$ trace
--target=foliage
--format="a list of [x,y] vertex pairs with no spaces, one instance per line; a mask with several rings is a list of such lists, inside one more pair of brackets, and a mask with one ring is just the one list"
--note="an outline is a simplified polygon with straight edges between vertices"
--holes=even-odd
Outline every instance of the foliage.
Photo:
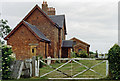
[[75,51],[71,53],[71,57],[74,58],[80,57],[83,58],[87,58],[88,56],[87,52],[84,50],[80,50],[82,51],[79,51],[78,55]]
[[91,54],[95,54],[93,53],[95,52],[89,51],[90,56]]
[[71,56],[72,58],[76,58],[77,57],[77,53],[74,51],[75,52],[71,52]]
[[56,65],[57,63],[60,64],[60,60],[55,60]]
[[79,50],[78,57],[84,58],[87,58],[88,56],[87,52],[83,50],[81,50],[80,52]]
[[95,53],[91,51],[89,51],[89,57],[91,58],[95,58],[96,53]]
[[9,22],[6,20],[1,19],[0,22],[0,42],[3,44],[4,44],[4,41],[1,40],[2,39],[7,35],[8,35],[8,34],[11,30],[7,23]]
[[115,44],[109,51],[108,54],[109,68],[109,78],[112,79],[120,79],[120,49],[119,45]]
[[13,53],[12,52],[11,48],[6,47],[8,46],[3,46],[2,49],[2,79],[10,79],[10,72],[11,74],[10,68],[10,64],[12,60],[13,59],[9,56]]

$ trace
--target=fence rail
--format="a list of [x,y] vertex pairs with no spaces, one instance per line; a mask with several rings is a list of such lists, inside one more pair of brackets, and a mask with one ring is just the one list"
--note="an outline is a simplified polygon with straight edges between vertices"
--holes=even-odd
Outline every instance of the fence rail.
[[41,60],[108,60],[106,59],[102,58],[104,59],[100,58],[102,59],[98,58],[44,58]]

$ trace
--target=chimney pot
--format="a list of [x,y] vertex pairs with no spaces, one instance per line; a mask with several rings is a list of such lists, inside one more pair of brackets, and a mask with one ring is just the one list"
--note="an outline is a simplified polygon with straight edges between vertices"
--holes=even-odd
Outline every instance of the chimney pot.
[[43,10],[49,15],[55,15],[55,8],[51,7],[48,7],[47,1],[43,1],[42,7],[42,11]]

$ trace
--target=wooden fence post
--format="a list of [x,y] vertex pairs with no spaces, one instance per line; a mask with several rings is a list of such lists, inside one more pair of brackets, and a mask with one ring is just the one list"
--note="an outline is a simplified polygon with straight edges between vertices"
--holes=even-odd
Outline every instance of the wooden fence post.
[[36,57],[34,55],[32,58],[32,76],[35,77],[35,65]]
[[37,61],[35,56],[33,56],[32,61],[32,76],[34,77],[38,77],[39,75],[39,62],[40,64],[39,59],[40,59],[39,56]]

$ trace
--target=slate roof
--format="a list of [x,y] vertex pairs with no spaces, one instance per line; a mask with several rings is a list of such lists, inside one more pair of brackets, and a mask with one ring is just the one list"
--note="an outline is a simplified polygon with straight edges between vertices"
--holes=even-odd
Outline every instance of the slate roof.
[[49,18],[61,28],[63,27],[65,18],[65,15],[49,15]]
[[74,43],[72,40],[63,40],[62,43],[62,47],[68,47],[72,48]]
[[50,42],[50,40],[46,38],[46,36],[41,32],[40,31],[35,25],[32,25],[25,21],[24,21],[27,26],[36,34],[37,34],[38,37],[46,41]]
[[83,40],[78,39],[74,37],[69,40],[77,41],[76,40],[85,45],[89,46],[90,48],[90,44],[87,43],[82,41]]

